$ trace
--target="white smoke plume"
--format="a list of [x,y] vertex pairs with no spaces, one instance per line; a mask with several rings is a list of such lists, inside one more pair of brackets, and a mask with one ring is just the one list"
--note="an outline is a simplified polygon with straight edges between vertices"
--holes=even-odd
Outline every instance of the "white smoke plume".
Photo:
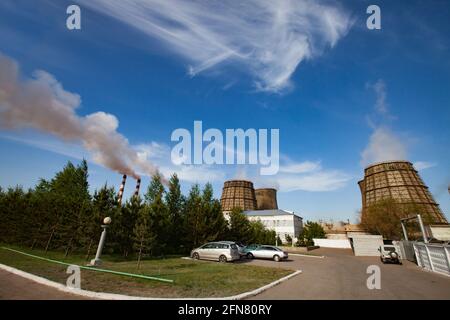
[[95,162],[112,170],[138,178],[138,172],[142,172],[147,175],[153,175],[159,171],[153,164],[139,156],[137,152],[131,147],[127,139],[117,131],[119,123],[117,118],[113,115],[102,112],[97,112],[83,117],[76,114],[76,109],[81,105],[81,99],[79,95],[66,91],[54,77],[45,71],[36,71],[30,79],[19,79],[19,68],[17,63],[0,52],[0,128],[10,130],[25,128],[30,128],[49,133],[68,142],[81,142],[86,150],[90,152]]
[[368,118],[369,124],[373,129],[373,131],[369,139],[368,145],[364,149],[361,154],[361,159],[360,163],[364,167],[377,162],[399,160],[406,160],[408,155],[407,145],[405,143],[393,130],[389,128],[389,121],[398,119],[395,116],[391,115],[387,101],[387,87],[385,83],[381,78],[373,84],[369,84],[365,87],[374,91],[375,97],[374,114]]
[[407,149],[402,140],[394,134],[391,130],[386,127],[380,127],[376,128],[370,137],[369,142],[367,146],[364,150],[361,155],[361,165],[366,166],[375,163],[384,161],[403,160],[407,159]]

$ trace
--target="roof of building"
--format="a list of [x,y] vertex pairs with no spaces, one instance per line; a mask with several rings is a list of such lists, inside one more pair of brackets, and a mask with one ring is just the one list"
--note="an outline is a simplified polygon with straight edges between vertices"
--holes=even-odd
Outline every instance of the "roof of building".
[[279,209],[272,209],[268,210],[250,210],[244,211],[244,214],[248,216],[275,216],[290,215],[294,215],[302,219],[299,215],[293,212]]

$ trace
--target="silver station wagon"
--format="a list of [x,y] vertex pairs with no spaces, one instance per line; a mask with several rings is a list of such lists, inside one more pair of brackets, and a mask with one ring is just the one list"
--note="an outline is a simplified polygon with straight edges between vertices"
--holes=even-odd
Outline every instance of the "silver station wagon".
[[256,246],[249,249],[247,254],[247,258],[250,259],[256,258],[265,259],[272,259],[277,262],[281,261],[282,260],[288,259],[288,253],[275,246],[267,245],[259,245],[261,246]]
[[194,259],[198,259],[213,260],[221,262],[225,262],[230,261],[239,260],[240,258],[238,247],[235,243],[225,242],[211,242],[203,245],[202,246],[191,251],[191,257]]

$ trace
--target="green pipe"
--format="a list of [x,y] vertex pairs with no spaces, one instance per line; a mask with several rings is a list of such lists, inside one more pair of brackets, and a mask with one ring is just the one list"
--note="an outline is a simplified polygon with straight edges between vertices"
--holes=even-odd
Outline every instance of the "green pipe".
[[[104,269],[90,267],[84,266],[77,266],[81,269],[85,269],[88,270],[108,273],[126,276],[150,280],[160,281],[163,282],[172,283],[175,281],[168,279],[160,278],[142,275],[123,272]],[[5,247],[1,248],[7,250],[27,256],[46,261],[63,265],[69,266],[74,264],[67,263],[38,256],[23,252],[9,248]]]

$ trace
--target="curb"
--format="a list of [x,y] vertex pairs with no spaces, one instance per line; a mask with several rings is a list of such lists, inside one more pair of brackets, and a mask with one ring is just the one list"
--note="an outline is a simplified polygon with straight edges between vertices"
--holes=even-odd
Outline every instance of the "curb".
[[20,270],[6,265],[0,264],[0,269],[46,286],[54,288],[62,292],[95,299],[110,300],[239,300],[254,296],[263,292],[303,272],[298,270],[286,276],[264,286],[251,291],[236,295],[227,297],[207,298],[168,298],[146,297],[131,296],[119,294],[96,292],[68,287],[64,285]]
[[292,253],[288,253],[290,257],[291,255],[294,256],[309,257],[314,258],[318,258],[322,259],[326,257],[324,256],[320,256],[310,255],[300,254]]

